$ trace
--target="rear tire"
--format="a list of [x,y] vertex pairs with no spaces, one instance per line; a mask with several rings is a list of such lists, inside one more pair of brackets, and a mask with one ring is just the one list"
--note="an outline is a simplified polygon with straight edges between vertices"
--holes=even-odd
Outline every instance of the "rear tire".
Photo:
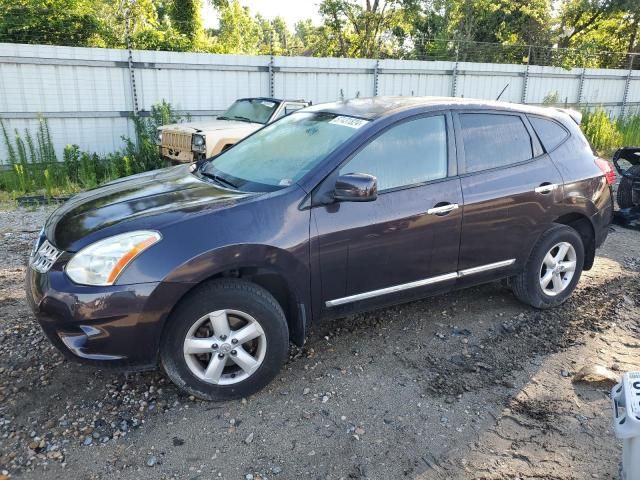
[[288,356],[289,336],[287,323],[282,308],[271,294],[259,286],[240,279],[221,279],[208,282],[200,286],[179,304],[169,318],[162,338],[160,355],[163,368],[173,383],[188,393],[205,400],[229,400],[249,396],[266,386],[278,373]]
[[[617,201],[619,208],[623,209],[635,206],[633,195],[633,183],[632,179],[626,177],[622,177],[619,183],[617,191]],[[626,172],[639,178],[640,178],[640,165],[632,165]]]
[[522,272],[518,275],[511,278],[510,283],[514,294],[519,300],[536,308],[545,309],[562,304],[572,293],[580,278],[584,262],[584,246],[581,238],[577,231],[570,227],[554,223],[541,237],[536,244]]

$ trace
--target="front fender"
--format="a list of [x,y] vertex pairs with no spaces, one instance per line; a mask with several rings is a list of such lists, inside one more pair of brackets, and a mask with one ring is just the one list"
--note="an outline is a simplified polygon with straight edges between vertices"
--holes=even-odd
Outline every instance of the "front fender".
[[247,273],[251,275],[273,274],[282,279],[286,285],[289,300],[289,304],[282,306],[288,314],[288,319],[292,340],[299,345],[303,343],[311,316],[311,297],[310,274],[307,257],[308,250],[303,246],[295,248],[293,252],[267,245],[251,244],[237,244],[223,247],[206,252],[186,262],[173,271],[165,278],[163,282],[184,284],[188,283],[194,286],[207,280],[225,273],[238,274]]
[[304,262],[292,253],[282,249],[268,245],[248,244],[238,244],[221,247],[211,250],[191,259],[171,272],[164,280],[168,282],[199,283],[219,273],[246,268],[263,268],[271,270],[294,282],[299,281],[304,277],[308,280],[309,271]]

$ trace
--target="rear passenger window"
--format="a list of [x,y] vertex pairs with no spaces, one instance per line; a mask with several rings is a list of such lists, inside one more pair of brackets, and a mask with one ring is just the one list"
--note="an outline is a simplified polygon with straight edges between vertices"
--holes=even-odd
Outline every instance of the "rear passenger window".
[[460,114],[465,163],[464,172],[469,173],[513,164],[533,158],[532,141],[527,129],[519,116],[513,115],[491,114],[472,114]]
[[340,174],[355,173],[366,173],[376,177],[379,191],[418,184],[446,177],[447,173],[447,138],[445,117],[440,115],[421,118],[404,122],[392,127],[373,140],[360,151],[340,170]]
[[547,152],[549,152],[553,150],[563,142],[569,135],[566,129],[553,120],[530,116],[529,118],[535,131],[544,147]]

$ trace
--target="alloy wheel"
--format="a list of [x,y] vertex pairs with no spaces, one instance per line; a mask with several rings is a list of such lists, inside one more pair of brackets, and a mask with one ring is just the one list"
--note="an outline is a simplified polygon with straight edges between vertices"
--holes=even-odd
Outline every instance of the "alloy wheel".
[[245,312],[228,309],[224,309],[209,313],[198,319],[191,327],[187,333],[183,346],[184,358],[189,369],[196,377],[205,382],[220,385],[228,385],[238,383],[245,380],[255,372],[263,362],[265,356],[267,343],[265,334],[259,322],[253,317]]
[[569,242],[560,242],[552,247],[545,256],[542,263],[539,274],[539,280],[540,286],[545,294],[549,296],[555,296],[564,291],[571,282],[576,269],[576,253],[574,248]]

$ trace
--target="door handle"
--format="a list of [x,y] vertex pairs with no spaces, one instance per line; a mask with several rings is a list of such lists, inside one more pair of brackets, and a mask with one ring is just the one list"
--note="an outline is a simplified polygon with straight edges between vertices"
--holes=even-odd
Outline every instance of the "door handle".
[[443,215],[448,213],[459,208],[459,206],[456,202],[452,204],[448,204],[428,209],[427,212],[430,215]]
[[548,183],[544,183],[534,189],[535,192],[538,193],[545,194],[549,193],[558,188],[557,184]]

